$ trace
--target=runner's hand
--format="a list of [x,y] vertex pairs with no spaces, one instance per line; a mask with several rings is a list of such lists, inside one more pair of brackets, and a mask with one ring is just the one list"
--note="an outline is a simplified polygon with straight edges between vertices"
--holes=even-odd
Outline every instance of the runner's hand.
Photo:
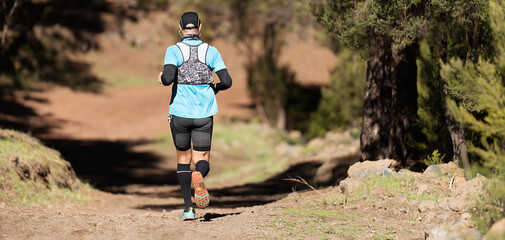
[[162,80],[161,77],[163,73],[164,72],[160,72],[159,76],[158,77],[158,83],[161,84],[162,84]]
[[215,95],[217,95],[218,91],[219,92],[218,88],[217,90],[215,84],[210,84],[210,85],[213,90]]

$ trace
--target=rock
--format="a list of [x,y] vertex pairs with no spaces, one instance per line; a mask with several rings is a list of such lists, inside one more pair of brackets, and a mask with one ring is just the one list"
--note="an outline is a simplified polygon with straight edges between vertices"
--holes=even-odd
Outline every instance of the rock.
[[339,132],[330,132],[332,131],[325,133],[324,139],[327,143],[338,144],[346,141],[352,139],[352,136],[351,136],[349,131]]
[[396,160],[386,159],[384,160],[359,162],[354,164],[349,168],[348,172],[348,176],[351,178],[362,178],[367,177],[371,175],[381,175],[384,171],[386,169],[390,167],[395,161]]
[[429,185],[427,184],[419,183],[421,184],[418,184],[416,188],[417,188],[417,194],[420,195],[428,194],[430,193],[429,189]]
[[451,224],[445,224],[437,225],[431,228],[425,232],[425,239],[434,240],[474,240],[481,239],[482,235],[478,230],[474,229],[475,225],[471,220],[471,214],[465,213],[458,219]]
[[419,204],[418,208],[419,212],[421,212],[422,213],[432,209],[435,208],[436,205],[435,204],[433,201],[423,201],[423,202]]
[[466,213],[462,214],[460,218],[459,218],[451,224],[450,228],[451,232],[462,232],[469,229],[470,228],[474,228],[475,226],[474,222],[471,220],[471,216],[469,213]]
[[438,203],[438,207],[443,210],[449,210],[449,206],[451,202],[451,198],[445,197],[447,198],[445,198],[441,201]]
[[467,181],[465,181],[467,180],[463,177],[458,176],[457,178],[456,176],[452,184],[451,189],[454,188],[460,188],[465,185]]
[[470,203],[463,195],[452,200],[449,204],[449,209],[450,209],[457,212],[461,212],[467,209],[467,208]]
[[389,169],[391,168],[387,168],[383,170],[382,175],[385,176],[389,176],[393,174],[393,170]]
[[398,174],[407,176],[414,177],[418,178],[419,177],[423,175],[420,173],[411,171],[407,169],[400,169],[398,172]]
[[357,190],[363,184],[363,180],[362,179],[352,178],[347,178],[343,180],[342,180],[339,185],[342,193],[351,193]]
[[438,225],[431,227],[429,230],[425,231],[425,239],[428,240],[440,240],[447,239],[448,231],[448,229],[442,225]]
[[442,176],[441,169],[439,165],[441,164],[435,164],[437,165],[432,165],[427,168],[423,173],[423,175],[430,176],[438,177]]
[[[348,158],[350,159],[345,161],[351,161],[350,157],[351,159],[352,157],[352,163],[358,162],[359,158],[359,142],[355,141],[349,145],[337,145],[333,144],[325,145],[324,147],[320,147],[321,150],[316,154],[315,158],[323,161],[327,161],[333,159],[339,159]],[[307,148],[305,149],[309,149],[311,148]]]
[[324,145],[324,140],[320,138],[315,138],[311,140],[310,140],[308,144],[306,146],[307,149],[319,149],[323,147]]
[[464,170],[460,168],[455,164],[452,162],[448,162],[450,163],[441,164],[437,164],[429,166],[424,172],[423,175],[428,176],[434,177],[449,176],[449,177],[456,176],[464,177]]
[[332,180],[333,174],[333,169],[339,164],[335,161],[325,161],[316,171],[316,173],[312,181],[316,184],[322,184],[327,183]]
[[275,149],[277,157],[290,156],[298,155],[303,149],[304,148],[298,145],[289,145],[289,144],[285,142],[282,142],[278,144]]
[[486,235],[486,238],[495,239],[505,239],[505,218],[503,218],[494,223]]
[[433,212],[430,212],[426,214],[422,220],[425,222],[433,222],[435,219],[437,215],[437,214]]
[[290,130],[287,137],[292,140],[296,141],[300,141],[301,137],[302,139],[302,135],[301,131],[296,130],[292,130],[291,132]]
[[487,178],[479,174],[476,174],[478,175],[474,178],[467,181],[458,189],[457,188],[458,193],[463,195],[470,194],[472,195],[479,194],[483,193],[484,183],[487,179]]

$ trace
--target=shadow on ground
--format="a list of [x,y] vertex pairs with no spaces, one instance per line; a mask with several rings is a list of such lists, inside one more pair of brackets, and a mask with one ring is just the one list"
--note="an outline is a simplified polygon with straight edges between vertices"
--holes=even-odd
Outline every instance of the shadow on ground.
[[[304,162],[292,166],[285,171],[261,183],[254,183],[223,188],[209,189],[211,200],[210,208],[229,208],[248,207],[267,204],[279,200],[288,194],[294,191],[303,191],[309,189],[307,185],[289,180],[289,178],[300,177],[309,181],[315,176],[317,169],[323,164],[319,162]],[[356,154],[355,158],[347,159],[333,169],[333,177],[327,182],[319,186],[325,186],[337,184],[347,176],[347,171],[351,164],[360,158]],[[164,205],[142,205],[137,207],[137,209],[142,209],[156,211],[180,209],[184,207],[182,204],[166,204]],[[181,197],[179,189],[175,189],[170,192],[163,193],[163,197]],[[146,195],[154,195],[151,193]]]
[[61,152],[62,156],[71,163],[76,173],[80,178],[90,182],[94,186],[102,190],[114,192],[118,187],[133,184],[156,185],[174,185],[178,184],[175,171],[158,167],[159,162],[167,160],[163,157],[151,152],[145,151],[135,151],[132,149],[138,146],[154,143],[151,141],[146,140],[132,141],[109,141],[97,140],[93,141],[64,139],[45,139],[44,141],[47,145],[56,149]]

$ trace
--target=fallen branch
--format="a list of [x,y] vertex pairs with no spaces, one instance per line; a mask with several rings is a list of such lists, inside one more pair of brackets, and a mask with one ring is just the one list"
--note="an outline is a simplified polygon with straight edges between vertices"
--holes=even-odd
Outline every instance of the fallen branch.
[[320,194],[319,191],[309,184],[306,180],[299,176],[298,176],[295,178],[292,177],[281,179],[285,181],[289,181],[299,183],[307,186],[314,191],[315,191]]

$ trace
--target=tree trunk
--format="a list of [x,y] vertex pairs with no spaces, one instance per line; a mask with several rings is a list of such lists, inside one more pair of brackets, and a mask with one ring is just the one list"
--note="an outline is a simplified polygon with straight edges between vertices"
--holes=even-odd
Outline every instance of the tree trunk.
[[449,112],[447,104],[447,100],[448,94],[447,85],[444,79],[441,78],[440,86],[440,90],[442,105],[444,113],[446,125],[451,137],[453,150],[453,160],[456,165],[461,166],[462,164],[465,171],[467,175],[469,172],[470,166],[466,147],[466,143],[464,133],[464,129],[457,127],[454,118]]
[[416,59],[417,43],[400,50],[393,50],[391,47],[391,41],[383,39],[380,44],[372,54],[367,63],[367,74],[365,94],[362,131],[360,141],[361,161],[368,160],[375,160],[388,158],[405,161],[408,154],[408,140],[411,127],[417,113],[417,70]]
[[276,128],[280,130],[285,130],[286,128],[286,109],[284,105],[283,107],[281,100],[278,98],[276,98],[275,101],[275,105],[277,109]]

